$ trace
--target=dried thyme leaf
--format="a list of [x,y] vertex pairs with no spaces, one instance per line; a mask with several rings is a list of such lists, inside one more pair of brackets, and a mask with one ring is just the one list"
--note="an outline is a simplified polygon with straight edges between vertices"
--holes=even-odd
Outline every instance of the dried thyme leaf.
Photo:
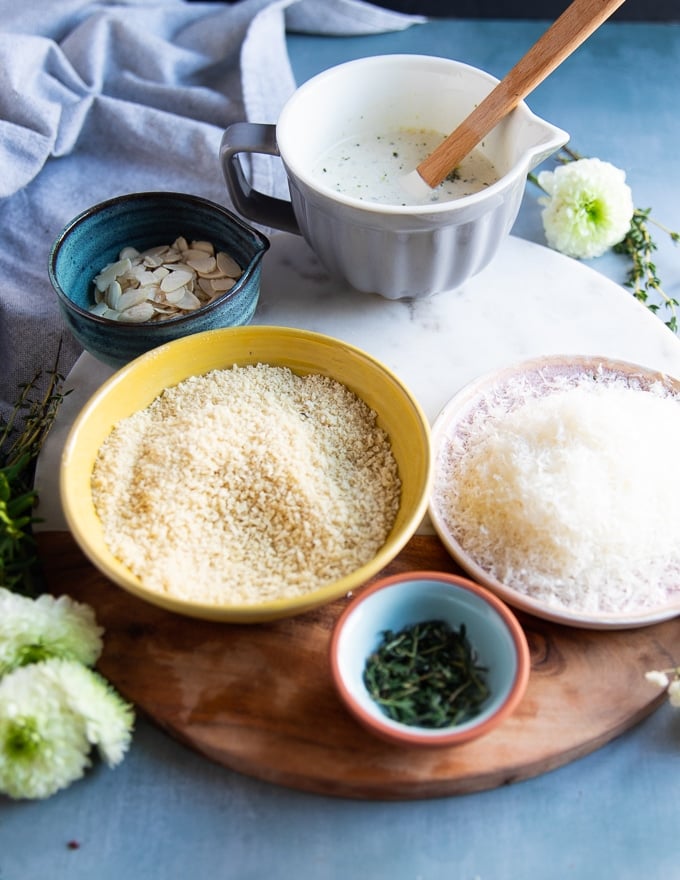
[[456,725],[477,715],[490,694],[485,675],[487,670],[478,664],[476,654],[467,637],[464,624],[457,631],[441,620],[429,620],[405,628],[396,633],[390,630],[384,631],[382,642],[367,660],[364,672],[364,682],[371,696],[389,718],[403,724],[438,729]]

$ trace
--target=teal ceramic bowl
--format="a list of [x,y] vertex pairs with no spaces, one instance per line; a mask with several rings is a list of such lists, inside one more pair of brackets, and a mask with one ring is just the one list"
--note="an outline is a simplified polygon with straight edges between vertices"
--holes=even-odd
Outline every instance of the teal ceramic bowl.
[[[120,367],[145,352],[177,338],[207,330],[249,324],[254,314],[260,294],[261,261],[269,246],[268,239],[222,206],[197,196],[168,192],[148,192],[123,195],[91,207],[73,219],[58,235],[50,251],[48,270],[63,318],[69,330],[82,347],[98,359],[115,367]],[[160,321],[138,323],[120,322],[92,314],[89,309],[93,302],[93,279],[104,266],[117,260],[120,250],[130,245],[140,250],[164,244],[170,245],[179,237],[211,242],[217,250],[223,250],[232,256],[244,272],[231,289],[195,311]]]

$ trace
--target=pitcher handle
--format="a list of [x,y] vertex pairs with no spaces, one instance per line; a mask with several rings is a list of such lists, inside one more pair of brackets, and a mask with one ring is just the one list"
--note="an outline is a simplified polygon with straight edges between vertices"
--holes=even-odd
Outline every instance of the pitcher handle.
[[292,233],[301,234],[292,206],[289,201],[264,194],[253,188],[245,176],[238,154],[242,152],[259,153],[280,156],[276,140],[276,126],[272,124],[240,122],[228,126],[223,133],[220,149],[220,161],[225,181],[236,210],[242,215],[259,224]]

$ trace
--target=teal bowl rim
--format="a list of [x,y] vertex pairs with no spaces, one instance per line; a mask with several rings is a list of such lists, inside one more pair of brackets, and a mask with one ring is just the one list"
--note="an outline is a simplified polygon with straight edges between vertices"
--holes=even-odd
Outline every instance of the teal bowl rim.
[[[67,235],[89,218],[119,204],[126,202],[140,202],[151,198],[164,201],[172,201],[181,200],[187,204],[215,210],[246,233],[253,236],[256,251],[249,261],[241,277],[232,288],[195,311],[175,317],[166,319],[161,323],[163,327],[176,326],[210,313],[230,299],[236,297],[253,276],[270,245],[269,239],[263,234],[224,206],[203,197],[185,193],[169,191],[145,191],[119,195],[88,207],[73,218],[61,229],[51,246],[48,259],[48,275],[53,288],[59,300],[71,311],[103,327],[117,326],[118,322],[94,314],[80,307],[66,294],[56,277],[55,265]],[[125,323],[126,333],[149,333],[150,322],[131,323]]]

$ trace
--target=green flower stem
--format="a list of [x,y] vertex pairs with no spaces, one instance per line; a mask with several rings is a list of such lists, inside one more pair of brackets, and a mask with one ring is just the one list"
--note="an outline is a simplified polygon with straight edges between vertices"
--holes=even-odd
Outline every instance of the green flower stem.
[[527,177],[528,181],[533,184],[538,188],[542,190],[542,192],[546,192],[544,188],[540,184],[536,175],[532,172],[530,172]]

